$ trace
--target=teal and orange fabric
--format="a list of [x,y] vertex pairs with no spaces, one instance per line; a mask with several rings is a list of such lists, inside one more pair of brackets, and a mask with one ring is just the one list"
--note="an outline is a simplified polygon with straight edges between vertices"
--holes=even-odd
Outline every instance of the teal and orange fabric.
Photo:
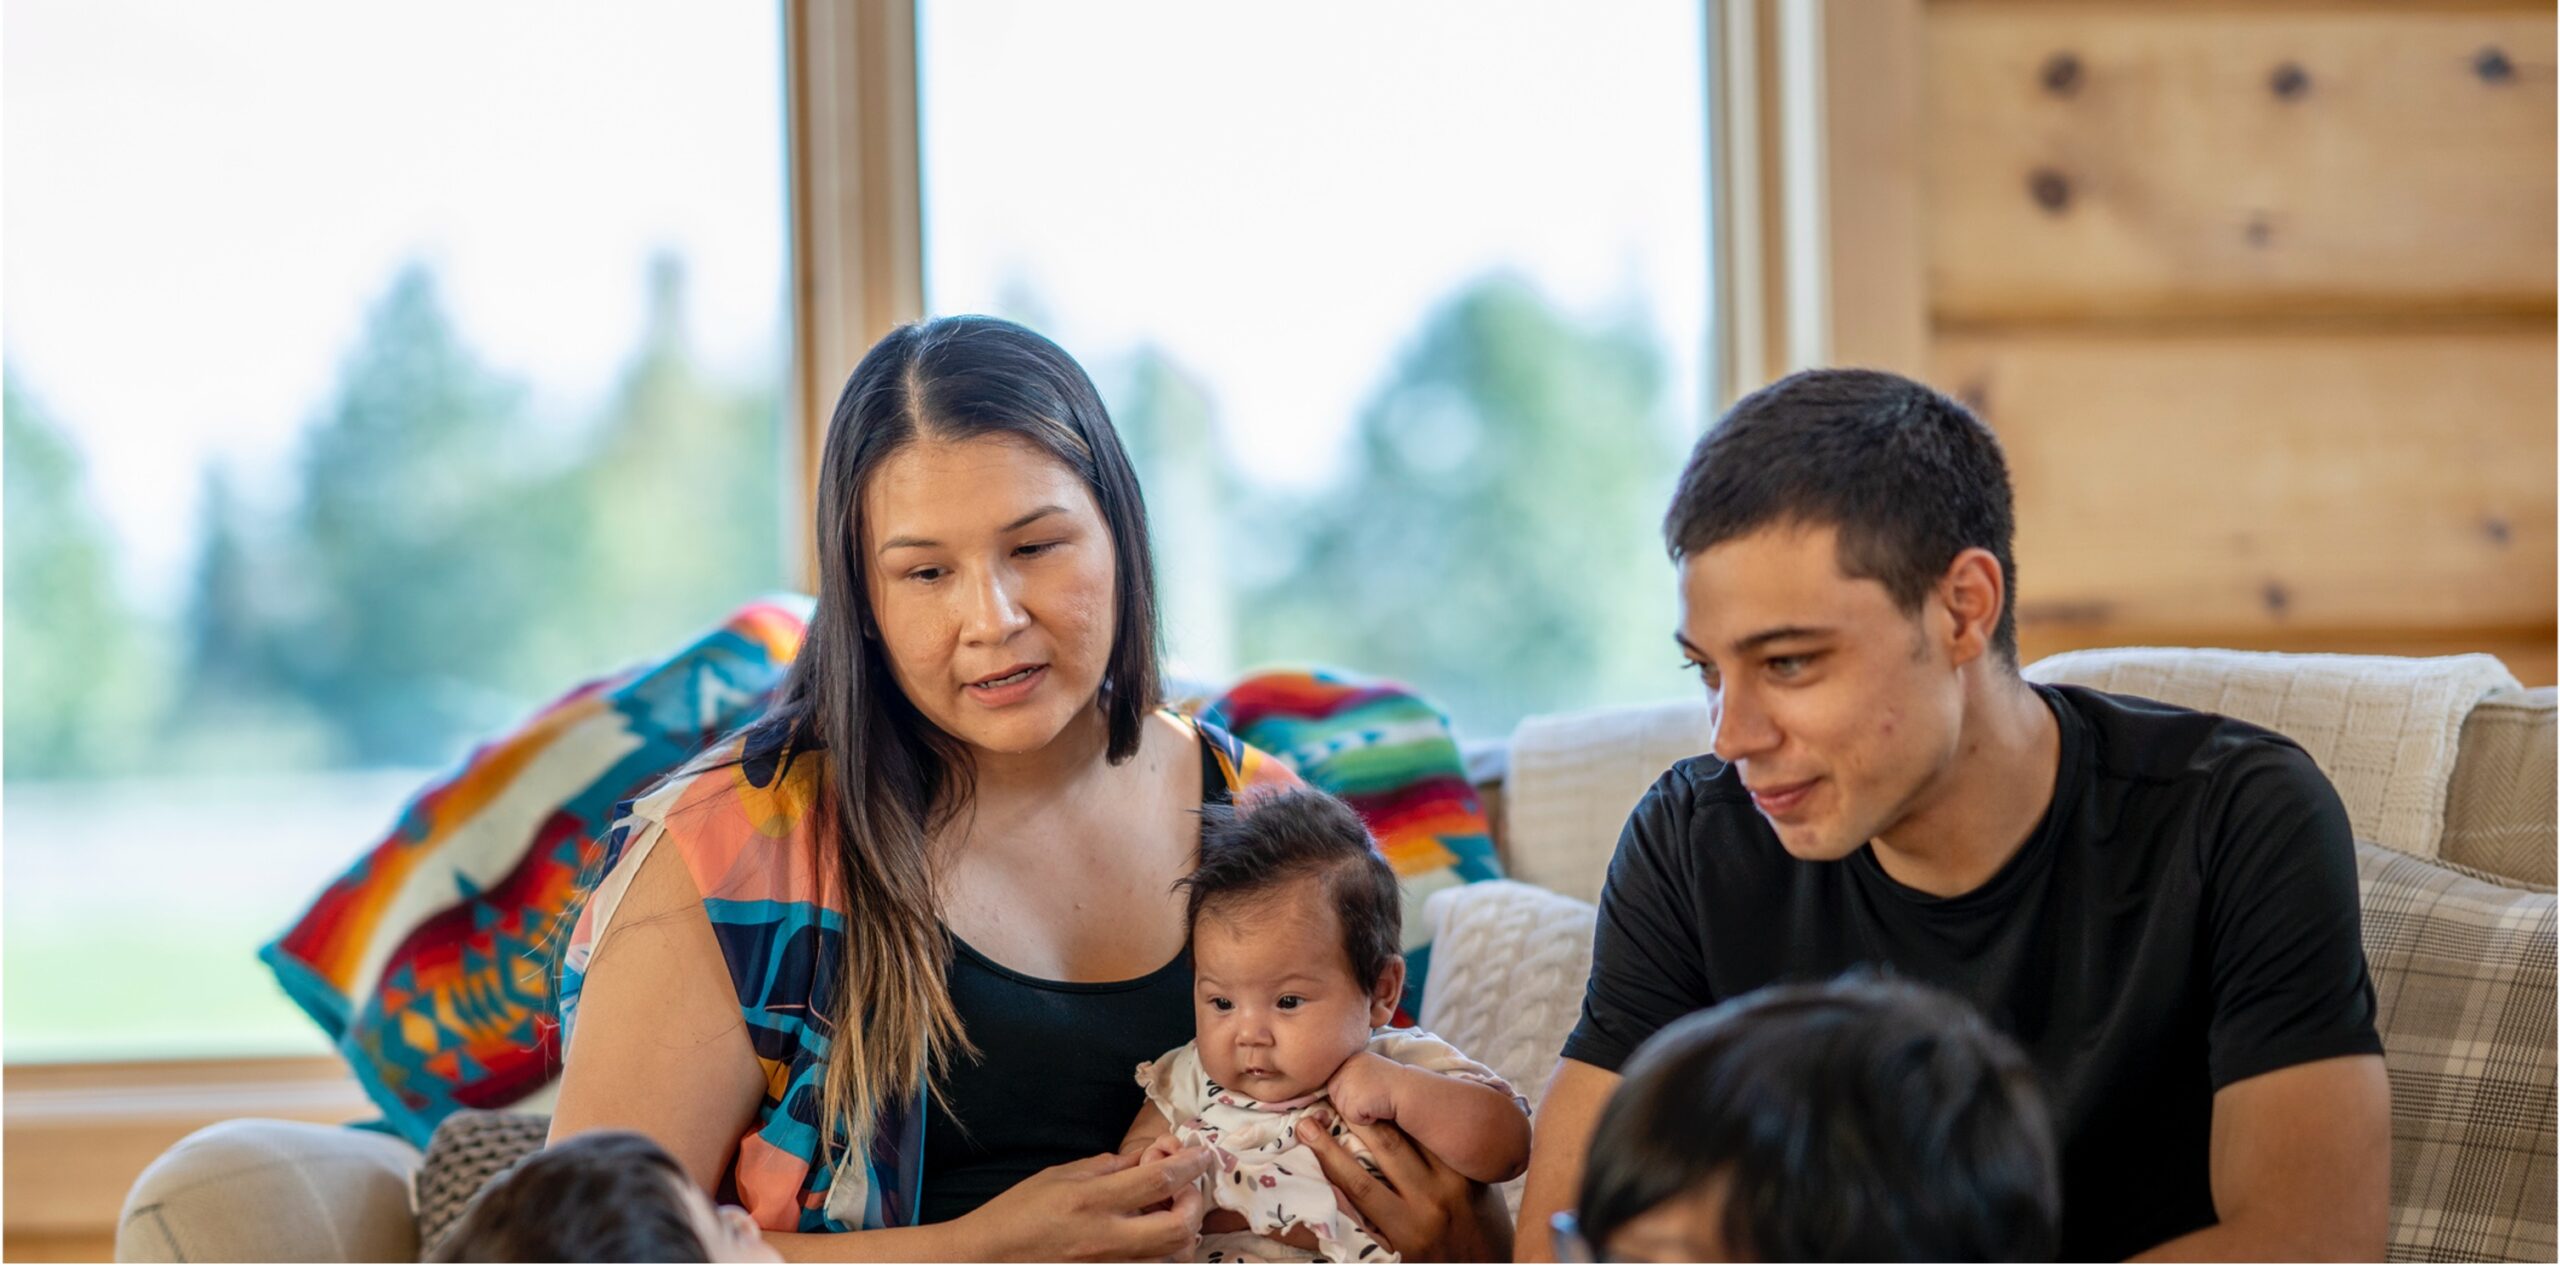
[[[753,747],[740,743],[706,756],[695,769],[633,803],[605,842],[604,878],[578,919],[563,958],[560,998],[563,1032],[573,1026],[584,977],[594,946],[643,860],[660,848],[674,850],[699,891],[731,976],[752,1047],[763,1068],[767,1090],[731,1166],[736,1200],[767,1230],[817,1232],[909,1225],[913,1220],[925,1117],[922,1098],[880,1112],[864,1153],[825,1157],[826,1126],[819,1105],[834,1026],[826,1018],[835,1006],[824,976],[842,958],[845,903],[828,848],[814,834],[826,792],[823,760],[787,757],[777,737]],[[1214,727],[1176,716],[1214,758],[1230,795],[1298,781],[1287,768]]]
[[327,1033],[394,1131],[422,1147],[443,1117],[459,1108],[501,1108],[520,1103],[555,1080],[561,1060],[552,985],[564,913],[573,902],[582,869],[616,817],[616,807],[714,740],[756,716],[797,652],[812,604],[788,595],[750,603],[671,657],[579,686],[542,708],[514,731],[477,748],[405,806],[390,830],[322,891],[295,923],[259,952],[286,991]]

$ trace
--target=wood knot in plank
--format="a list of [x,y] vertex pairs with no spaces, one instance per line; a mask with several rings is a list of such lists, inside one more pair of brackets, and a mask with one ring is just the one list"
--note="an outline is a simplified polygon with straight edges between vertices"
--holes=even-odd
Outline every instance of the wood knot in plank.
[[2261,593],[2262,601],[2272,615],[2280,618],[2286,615],[2290,604],[2290,593],[2281,583],[2270,581],[2263,586]]
[[2484,535],[2495,545],[2501,548],[2509,546],[2512,541],[2512,528],[2504,518],[2492,515],[2484,518],[2481,525]]
[[2041,84],[2045,91],[2055,96],[2067,98],[2075,94],[2083,80],[2083,67],[2076,55],[2068,51],[2053,53],[2044,63],[2039,76]]
[[2484,83],[2501,84],[2511,82],[2515,74],[2514,65],[2502,49],[2492,46],[2483,49],[2472,59],[2471,69]]
[[2028,192],[2035,203],[2047,213],[2059,214],[2066,210],[2071,200],[2072,190],[2066,177],[2052,168],[2038,167],[2028,174]]
[[2268,216],[2263,213],[2257,213],[2250,217],[2244,228],[2244,238],[2250,246],[2260,248],[2268,246],[2272,239],[2272,223]]
[[2306,94],[2310,87],[2310,78],[2306,70],[2297,63],[2288,61],[2277,66],[2271,74],[2269,80],[2269,89],[2281,100],[2295,100]]

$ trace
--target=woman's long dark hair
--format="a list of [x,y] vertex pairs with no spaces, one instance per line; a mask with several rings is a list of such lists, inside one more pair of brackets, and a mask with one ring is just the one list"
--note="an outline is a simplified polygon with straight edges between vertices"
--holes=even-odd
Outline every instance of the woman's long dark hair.
[[928,721],[899,688],[873,629],[858,518],[862,489],[883,460],[913,441],[1011,436],[1027,440],[1077,472],[1095,498],[1116,554],[1115,634],[1098,703],[1107,717],[1107,760],[1118,765],[1137,751],[1145,718],[1161,704],[1157,606],[1145,513],[1136,477],[1100,397],[1083,369],[1055,343],[1018,324],[982,316],[957,316],[902,326],[877,343],[857,365],[838,400],[826,435],[815,499],[819,599],[802,647],[769,712],[745,734],[744,749],[820,759],[825,773],[819,839],[830,842],[847,906],[841,968],[823,991],[835,1029],[822,1095],[822,1120],[848,1129],[851,1144],[863,1147],[879,1109],[916,1093],[968,1043],[948,994],[947,949],[928,844],[933,831],[970,805],[974,768],[966,746]]

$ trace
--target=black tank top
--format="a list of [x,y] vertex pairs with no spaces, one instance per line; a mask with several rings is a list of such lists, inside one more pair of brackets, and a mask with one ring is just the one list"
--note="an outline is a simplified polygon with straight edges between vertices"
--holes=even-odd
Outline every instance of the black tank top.
[[[1041,1169],[1116,1149],[1144,1100],[1134,1069],[1194,1037],[1191,958],[1187,947],[1160,969],[1130,981],[1095,983],[1050,981],[1012,971],[952,935],[947,977],[954,1008],[980,1058],[955,1058],[940,1095],[928,1104],[918,1202],[920,1223],[937,1223],[963,1216]],[[1230,792],[1205,737],[1201,745],[1203,804],[1228,802]]]

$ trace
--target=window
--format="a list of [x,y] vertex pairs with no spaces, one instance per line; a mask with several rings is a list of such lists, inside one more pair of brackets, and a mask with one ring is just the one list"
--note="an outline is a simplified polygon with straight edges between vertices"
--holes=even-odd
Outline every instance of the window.
[[1179,672],[1205,684],[1271,661],[1323,663],[1408,681],[1449,709],[1467,737],[1499,738],[1524,715],[1677,693],[1673,580],[1657,530],[1679,462],[1702,420],[1709,292],[1703,8],[1692,0],[1645,0],[1593,15],[1556,4],[1448,2],[1272,11],[1163,2],[1051,5],[922,0],[917,21],[926,298],[933,313],[993,312],[1050,333],[1092,371],[1137,462],[1153,519],[1169,640]]
[[10,5],[5,90],[10,250],[6,280],[6,1059],[309,1052],[321,1042],[253,957],[316,890],[389,826],[401,801],[467,748],[578,681],[669,648],[784,576],[780,415],[788,345],[781,31],[776,8],[667,2],[562,5],[261,3],[233,6],[33,0]]

